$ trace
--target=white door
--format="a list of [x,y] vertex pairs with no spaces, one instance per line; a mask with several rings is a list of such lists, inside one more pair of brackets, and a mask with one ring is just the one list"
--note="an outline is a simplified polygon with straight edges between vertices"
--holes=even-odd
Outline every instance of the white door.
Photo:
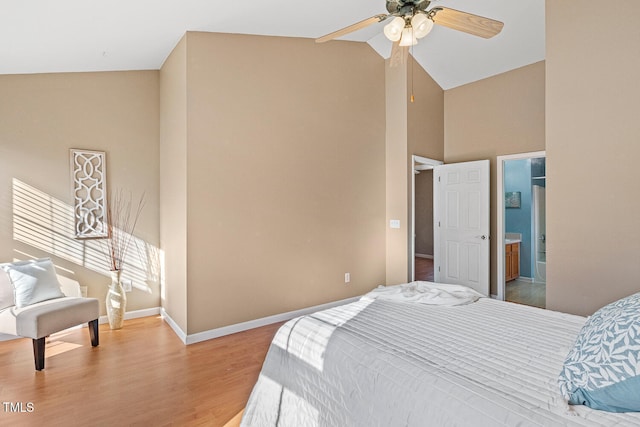
[[485,295],[489,296],[489,179],[489,160],[448,164],[434,167],[434,277],[436,282],[466,285]]

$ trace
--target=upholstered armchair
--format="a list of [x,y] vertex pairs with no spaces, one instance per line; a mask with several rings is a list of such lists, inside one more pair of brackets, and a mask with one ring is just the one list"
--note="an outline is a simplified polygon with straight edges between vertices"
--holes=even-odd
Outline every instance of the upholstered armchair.
[[99,342],[98,322],[99,314],[99,304],[96,298],[85,298],[81,296],[79,284],[72,280],[57,276],[53,264],[49,258],[0,264],[0,333],[30,338],[33,342],[35,369],[39,371],[45,368],[45,340],[49,335],[87,322],[92,346],[98,346]]

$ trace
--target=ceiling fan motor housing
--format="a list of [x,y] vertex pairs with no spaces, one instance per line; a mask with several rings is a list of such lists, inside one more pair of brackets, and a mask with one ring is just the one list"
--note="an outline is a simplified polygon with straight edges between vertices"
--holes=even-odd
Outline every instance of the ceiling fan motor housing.
[[417,11],[425,11],[431,2],[430,0],[387,0],[386,5],[387,10],[390,14],[397,15],[404,15],[409,14],[413,15]]

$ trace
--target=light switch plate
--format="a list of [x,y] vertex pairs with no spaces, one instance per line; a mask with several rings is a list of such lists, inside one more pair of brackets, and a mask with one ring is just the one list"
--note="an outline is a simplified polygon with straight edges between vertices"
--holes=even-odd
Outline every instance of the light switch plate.
[[390,228],[397,229],[401,228],[400,227],[400,220],[392,220],[394,219],[390,220]]

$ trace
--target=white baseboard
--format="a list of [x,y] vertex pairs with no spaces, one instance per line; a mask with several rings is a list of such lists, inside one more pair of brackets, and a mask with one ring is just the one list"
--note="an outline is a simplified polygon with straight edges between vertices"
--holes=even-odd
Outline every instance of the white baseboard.
[[187,336],[186,334],[179,326],[166,312],[164,308],[161,308],[161,315],[165,322],[172,328],[174,332],[179,338],[182,342],[186,344]]
[[434,259],[433,255],[423,254],[415,253],[415,257],[422,258],[430,259]]
[[[124,318],[125,320],[156,315],[161,314],[161,307],[154,307],[152,308],[144,309],[140,310],[130,311],[125,312]],[[99,317],[99,324],[108,323],[108,319],[106,315],[104,315]],[[85,327],[88,325],[84,325]]]
[[0,333],[0,342],[5,341],[13,340],[14,339],[18,339],[22,337],[20,337],[8,334]]
[[359,296],[346,299],[297,310],[292,311],[236,324],[214,329],[193,334],[187,335],[167,313],[162,308],[161,313],[163,317],[181,340],[187,345],[220,337],[279,322],[285,321],[322,310],[338,306],[356,301],[360,298]]
[[533,283],[535,281],[534,278],[527,277],[523,276],[519,276],[516,280],[522,281],[525,282],[529,282]]

